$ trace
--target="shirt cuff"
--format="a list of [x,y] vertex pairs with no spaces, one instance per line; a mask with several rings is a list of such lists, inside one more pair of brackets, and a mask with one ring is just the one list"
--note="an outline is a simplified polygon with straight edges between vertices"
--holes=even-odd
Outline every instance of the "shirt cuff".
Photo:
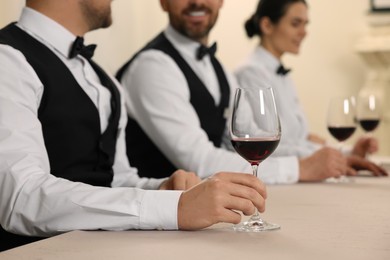
[[168,230],[177,230],[178,228],[177,216],[179,199],[183,191],[146,191],[142,200],[140,214],[140,228],[145,230],[149,229]]
[[288,184],[297,183],[299,180],[299,165],[298,158],[294,156],[287,156],[283,157],[270,157],[260,164],[258,171],[259,178],[266,184]]
[[285,158],[285,162],[280,164],[279,163],[280,170],[278,171],[282,174],[280,179],[282,183],[290,184],[299,182],[299,163],[298,158],[293,156],[290,156]]

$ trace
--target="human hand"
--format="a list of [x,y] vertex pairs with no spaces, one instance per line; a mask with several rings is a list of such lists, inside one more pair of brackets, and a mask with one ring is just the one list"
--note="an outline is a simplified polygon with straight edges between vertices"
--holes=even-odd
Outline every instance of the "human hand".
[[346,158],[337,150],[329,147],[324,147],[316,152],[310,156],[300,160],[299,164],[300,168],[300,175],[299,180],[303,182],[321,181],[331,177],[335,177],[337,178],[343,175],[349,174],[353,175],[353,170],[348,167]]
[[355,155],[365,158],[367,154],[371,154],[377,152],[379,147],[377,139],[370,137],[361,137],[363,138],[359,138],[355,144],[353,150],[352,149],[352,154]]
[[178,225],[180,230],[195,230],[205,228],[217,223],[222,222],[237,224],[241,222],[241,215],[235,210],[243,212],[244,215],[252,215],[255,211],[255,206],[260,212],[264,212],[265,208],[266,189],[264,184],[257,178],[251,174],[235,173],[227,173],[226,172],[216,174],[206,179],[188,191],[183,192],[179,200],[178,213]]
[[322,137],[318,135],[311,133],[309,133],[308,137],[306,138],[310,141],[318,144],[325,145],[326,143],[326,139],[325,139]]
[[388,174],[386,170],[378,165],[368,160],[363,158],[356,155],[351,155],[347,157],[347,165],[355,171],[360,170],[367,170],[371,172],[373,176],[388,176]]
[[159,189],[162,190],[186,190],[192,187],[200,182],[201,180],[195,173],[191,172],[187,172],[183,170],[177,170],[166,180],[161,184]]

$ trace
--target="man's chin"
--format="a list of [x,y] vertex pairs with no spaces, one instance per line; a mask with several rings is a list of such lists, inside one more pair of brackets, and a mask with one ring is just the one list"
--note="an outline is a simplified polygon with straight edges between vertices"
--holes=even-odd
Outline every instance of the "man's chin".
[[208,36],[209,32],[209,30],[205,29],[201,30],[187,30],[186,33],[188,37],[195,40],[200,39],[201,39]]

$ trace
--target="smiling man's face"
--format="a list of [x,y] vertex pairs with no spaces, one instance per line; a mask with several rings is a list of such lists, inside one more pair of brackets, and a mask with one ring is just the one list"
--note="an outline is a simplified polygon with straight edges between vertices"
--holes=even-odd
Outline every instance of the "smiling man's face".
[[207,38],[208,34],[215,24],[218,17],[219,11],[223,4],[223,0],[160,0],[162,7],[169,15],[170,24],[180,33],[196,41],[202,41],[202,39]]

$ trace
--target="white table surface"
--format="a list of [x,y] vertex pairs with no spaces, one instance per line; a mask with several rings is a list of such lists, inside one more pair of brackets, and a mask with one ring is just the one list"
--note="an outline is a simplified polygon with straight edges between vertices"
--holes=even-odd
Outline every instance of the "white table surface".
[[328,260],[339,259],[349,259],[353,260],[368,259],[373,260],[390,259],[390,178],[356,177],[353,183],[345,184],[332,184],[328,183],[269,186],[266,213],[262,215],[266,220],[280,224],[282,228],[277,231],[258,233],[242,233],[231,231],[230,225],[224,224],[217,225],[205,230],[192,232],[176,231],[132,231],[116,232],[94,231],[76,231],[27,245],[0,253],[0,259],[15,260],[46,260],[63,260],[93,259],[97,260],[136,259],[231,259],[239,260],[258,259],[324,259]]

